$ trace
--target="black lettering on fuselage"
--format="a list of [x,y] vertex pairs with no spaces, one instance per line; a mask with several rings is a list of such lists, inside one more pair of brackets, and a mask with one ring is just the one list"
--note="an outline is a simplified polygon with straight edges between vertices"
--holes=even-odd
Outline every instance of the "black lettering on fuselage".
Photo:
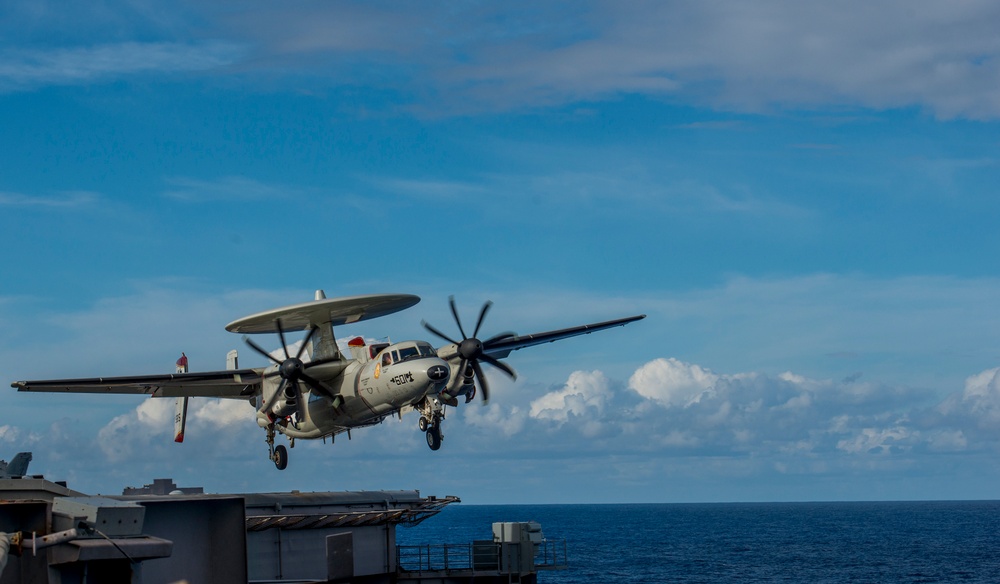
[[407,373],[396,375],[388,380],[396,385],[404,385],[408,383],[412,383],[414,380],[414,375],[410,372],[405,372]]

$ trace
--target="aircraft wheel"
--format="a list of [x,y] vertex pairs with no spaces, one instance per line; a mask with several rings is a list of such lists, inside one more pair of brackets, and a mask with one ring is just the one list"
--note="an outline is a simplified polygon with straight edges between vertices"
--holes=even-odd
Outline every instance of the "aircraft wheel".
[[421,432],[426,432],[428,428],[429,424],[429,423],[426,417],[421,416],[418,422],[418,427]]
[[275,465],[278,470],[283,470],[287,467],[288,459],[288,454],[286,449],[284,445],[278,445],[274,451],[274,461]]
[[441,436],[440,429],[437,425],[427,428],[426,435],[427,443],[430,449],[435,451],[441,448]]

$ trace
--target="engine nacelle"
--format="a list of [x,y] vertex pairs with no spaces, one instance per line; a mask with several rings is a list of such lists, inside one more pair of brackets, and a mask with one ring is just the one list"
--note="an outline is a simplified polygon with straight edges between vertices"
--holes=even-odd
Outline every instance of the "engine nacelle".
[[291,415],[296,412],[297,406],[297,398],[296,393],[291,384],[287,384],[281,396],[279,396],[271,407],[269,413],[276,418],[283,418]]
[[461,383],[455,392],[455,397],[460,396],[465,396],[474,395],[475,389],[475,373],[471,365],[468,365],[463,372],[458,373],[461,377]]

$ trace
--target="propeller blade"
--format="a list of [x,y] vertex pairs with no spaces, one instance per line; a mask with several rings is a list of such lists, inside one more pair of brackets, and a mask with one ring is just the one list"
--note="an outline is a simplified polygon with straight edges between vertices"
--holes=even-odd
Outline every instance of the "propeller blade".
[[297,381],[292,383],[296,394],[296,411],[297,415],[296,422],[304,422],[306,418],[305,409],[306,411],[304,395]]
[[275,319],[276,326],[282,347],[284,351],[286,360],[291,357],[288,351],[286,341],[282,327],[280,319]]
[[512,338],[517,337],[516,333],[508,331],[495,335],[482,343],[485,350],[488,350],[492,344]]
[[472,360],[471,362],[476,378],[479,382],[482,392],[482,404],[485,405],[489,402],[489,390],[487,381],[484,373],[477,360]]
[[489,355],[483,354],[481,358],[491,365],[499,369],[508,375],[512,379],[516,380],[517,376],[515,370],[508,365]]
[[313,335],[319,328],[315,326],[311,326],[296,355],[296,359],[301,359],[301,357]]
[[478,337],[478,333],[486,315],[493,303],[488,300],[484,304],[481,310],[476,326],[474,330],[473,337]]
[[248,336],[244,335],[243,338],[244,342],[254,350],[268,359],[279,365],[283,362],[274,357],[267,351],[262,348],[249,338]]
[[342,360],[336,356],[332,356],[303,363],[303,370],[310,368],[310,367],[322,365],[333,362]]
[[422,324],[426,329],[440,338],[453,344],[459,344],[459,342],[452,339],[425,321],[422,321],[421,325]]
[[457,375],[452,385],[445,390],[449,395],[456,395],[461,386],[464,382],[464,373],[468,365],[468,360],[463,358],[460,362]]
[[282,396],[287,380],[283,379],[282,380],[277,389],[262,407],[259,411],[265,412],[269,412],[281,394]]
[[334,400],[333,394],[319,382],[319,381],[305,373],[300,374],[300,379],[319,394]]
[[463,340],[468,338],[462,326],[460,318],[458,314],[455,301],[454,296],[449,296],[449,302],[450,308],[454,318],[462,335]]

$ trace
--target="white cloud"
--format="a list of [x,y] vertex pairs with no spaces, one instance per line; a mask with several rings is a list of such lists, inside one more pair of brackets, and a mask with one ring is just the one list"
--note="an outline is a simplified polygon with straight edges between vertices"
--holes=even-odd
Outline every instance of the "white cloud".
[[[857,0],[832,4],[771,0],[756,2],[616,2],[596,0],[571,5],[523,3],[383,7],[348,3],[303,3],[290,6],[251,1],[242,11],[220,10],[212,4],[180,7],[165,15],[136,11],[132,4],[78,15],[66,29],[76,39],[92,38],[96,43],[44,49],[6,48],[0,67],[0,87],[8,90],[50,84],[80,83],[150,72],[199,72],[209,70],[258,79],[304,76],[327,79],[333,85],[367,83],[406,96],[413,108],[445,116],[472,111],[542,107],[633,94],[659,96],[740,111],[765,111],[778,106],[811,109],[818,107],[923,108],[941,117],[998,118],[1000,42],[994,32],[1000,9],[989,0],[966,0],[944,4],[930,0],[896,0],[874,4]],[[155,30],[164,41],[98,44],[112,32],[137,39]],[[177,32],[196,29],[213,41],[185,39]],[[12,22],[43,20],[25,11]]]
[[532,418],[550,420],[560,423],[565,423],[572,417],[590,419],[601,418],[613,396],[607,379],[601,371],[588,372],[576,371],[571,374],[563,389],[549,393],[531,402],[529,414]]
[[473,427],[482,429],[487,432],[498,432],[508,438],[519,433],[524,429],[526,416],[522,409],[517,406],[506,406],[493,403],[483,407],[468,407],[463,410],[462,417],[465,423]]
[[666,406],[687,407],[698,402],[707,394],[712,392],[719,377],[711,372],[698,366],[681,362],[673,358],[665,359],[661,358],[648,363],[635,372],[629,380],[629,387],[644,397],[654,400]]
[[8,445],[14,445],[18,448],[24,448],[38,442],[41,438],[39,434],[27,431],[16,426],[12,426],[8,424],[0,425],[0,443],[4,443]]
[[192,202],[243,201],[276,200],[285,199],[301,190],[281,185],[272,185],[241,176],[228,176],[213,180],[203,180],[185,177],[173,177],[166,180],[170,188],[163,193],[165,197],[181,201]]
[[115,463],[134,459],[141,456],[147,456],[154,446],[168,440],[173,428],[174,400],[148,398],[132,411],[119,415],[98,431],[98,444],[110,462]]
[[102,197],[97,193],[82,191],[74,191],[47,196],[37,196],[8,192],[0,192],[0,207],[41,208],[74,210],[80,207],[91,205],[99,201]]
[[860,106],[877,108],[924,107],[943,117],[998,117],[997,73],[1000,68],[1000,42],[992,29],[1000,14],[994,2],[970,1],[945,6],[932,1],[867,3],[805,4],[784,0],[750,3],[592,2],[569,7],[508,4],[505,9],[449,6],[438,11],[383,11],[367,8],[314,5],[296,11],[261,8],[230,20],[228,24],[259,43],[271,57],[295,68],[317,64],[316,55],[339,56],[338,72],[359,75],[365,68],[350,69],[342,61],[383,63],[398,72],[395,77],[421,97],[421,108],[500,109],[554,105],[624,94],[667,95],[743,111],[759,111],[775,106],[812,108],[819,105]]
[[947,419],[969,423],[973,423],[979,428],[996,439],[1000,439],[1000,368],[993,368],[969,377],[962,392],[951,395],[937,407],[937,411]]
[[217,68],[233,63],[244,50],[232,43],[216,41],[192,44],[179,42],[141,43],[135,42],[64,48],[34,49],[7,49],[0,52],[0,91],[23,90],[45,85],[78,84],[142,73],[191,72]]
[[853,454],[865,453],[872,454],[886,454],[897,448],[909,439],[919,437],[913,431],[901,426],[895,426],[888,428],[864,428],[849,438],[838,441],[837,448]]
[[[248,420],[253,420],[256,414],[254,408],[248,401],[239,399],[215,399],[203,400],[198,398],[189,400],[188,423],[197,431],[208,430],[213,432],[219,430],[229,431],[233,426],[246,426]],[[163,400],[172,402],[174,400]]]
[[[178,447],[173,443],[174,421],[177,400],[169,398],[146,398],[135,408],[114,418],[97,432],[97,444],[111,462],[150,460],[154,459],[169,460]],[[212,442],[216,452],[238,450],[240,444],[251,440],[252,429],[258,429],[254,421],[255,409],[244,400],[226,399],[190,398],[185,431],[185,441]],[[257,438],[263,440],[262,432]]]

